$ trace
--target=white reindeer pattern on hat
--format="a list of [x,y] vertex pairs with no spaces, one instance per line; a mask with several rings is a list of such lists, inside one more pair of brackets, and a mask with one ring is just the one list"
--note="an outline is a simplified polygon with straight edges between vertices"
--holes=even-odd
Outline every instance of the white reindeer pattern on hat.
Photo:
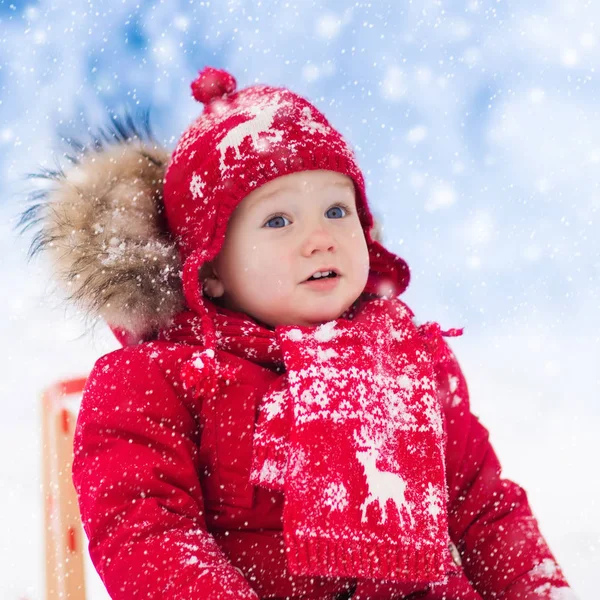
[[[247,107],[245,111],[251,118],[232,128],[223,138],[217,146],[220,156],[220,170],[223,177],[226,167],[227,150],[233,149],[237,159],[241,159],[240,145],[249,136],[256,150],[267,149],[271,142],[277,143],[282,141],[284,132],[283,130],[272,128],[276,115],[283,105],[279,102],[280,98],[277,94],[275,101],[262,106],[254,104]],[[261,139],[259,138],[260,134],[269,134]]]
[[[274,144],[284,144],[287,151],[296,154],[308,138],[327,137],[331,128],[325,123],[320,122],[309,106],[300,107],[283,89],[266,98],[261,88],[247,90],[245,94],[229,103],[217,99],[211,104],[212,112],[204,115],[182,138],[173,155],[173,161],[177,162],[184,153],[202,136],[207,135],[211,128],[219,128],[223,121],[241,116],[246,118],[228,130],[215,147],[219,155],[219,167],[220,177],[224,180],[235,176],[235,172],[243,168],[243,155],[241,147],[245,140],[250,139],[254,152],[268,154]],[[190,181],[190,192],[193,198],[207,203],[205,198],[206,186],[203,177],[199,172],[195,172]],[[288,139],[286,125],[275,126],[278,115],[282,110],[286,113],[283,119],[291,119],[304,134],[298,138]],[[354,153],[343,137],[329,141],[330,146],[350,161],[354,161]]]

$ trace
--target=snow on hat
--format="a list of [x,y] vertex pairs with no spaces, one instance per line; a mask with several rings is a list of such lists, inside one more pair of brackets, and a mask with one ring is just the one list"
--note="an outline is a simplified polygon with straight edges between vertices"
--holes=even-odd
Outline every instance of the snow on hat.
[[183,264],[183,288],[187,305],[203,314],[205,310],[198,274],[201,266],[216,257],[223,245],[228,221],[237,205],[253,190],[278,177],[301,171],[324,169],[348,175],[354,181],[358,215],[364,231],[370,256],[370,274],[366,290],[379,295],[383,285],[388,295],[398,296],[408,286],[409,270],[404,260],[391,253],[371,237],[373,219],[367,203],[364,178],[351,149],[342,136],[310,102],[287,89],[260,84],[236,91],[236,79],[225,71],[206,66],[191,85],[194,98],[204,104],[204,111],[182,135],[171,157],[165,176],[163,197],[169,229],[176,237]]

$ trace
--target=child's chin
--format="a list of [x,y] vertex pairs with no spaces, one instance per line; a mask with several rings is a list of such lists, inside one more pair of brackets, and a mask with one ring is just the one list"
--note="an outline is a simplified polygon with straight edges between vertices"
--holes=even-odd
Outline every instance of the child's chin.
[[335,310],[327,309],[329,310],[313,311],[302,315],[302,321],[308,326],[315,326],[335,320],[341,317],[345,310]]

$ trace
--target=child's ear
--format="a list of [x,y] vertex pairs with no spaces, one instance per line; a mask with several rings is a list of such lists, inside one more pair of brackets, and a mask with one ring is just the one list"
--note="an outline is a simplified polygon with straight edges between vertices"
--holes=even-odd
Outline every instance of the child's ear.
[[212,263],[205,263],[200,269],[199,275],[200,283],[203,287],[204,294],[213,298],[221,297],[224,293],[224,287]]

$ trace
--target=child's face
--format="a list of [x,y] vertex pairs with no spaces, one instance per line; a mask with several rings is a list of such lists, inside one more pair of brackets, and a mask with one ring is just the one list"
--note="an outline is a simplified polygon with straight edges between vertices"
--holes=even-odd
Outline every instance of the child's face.
[[[329,170],[299,172],[277,178],[251,192],[236,208],[229,221],[223,247],[211,265],[213,274],[205,278],[204,290],[210,297],[222,297],[226,307],[243,312],[271,327],[279,325],[315,325],[339,318],[361,294],[366,284],[369,270],[369,257],[365,238],[356,210],[354,185],[349,177]],[[317,285],[305,282],[314,272],[331,268],[339,274],[335,279]]]

